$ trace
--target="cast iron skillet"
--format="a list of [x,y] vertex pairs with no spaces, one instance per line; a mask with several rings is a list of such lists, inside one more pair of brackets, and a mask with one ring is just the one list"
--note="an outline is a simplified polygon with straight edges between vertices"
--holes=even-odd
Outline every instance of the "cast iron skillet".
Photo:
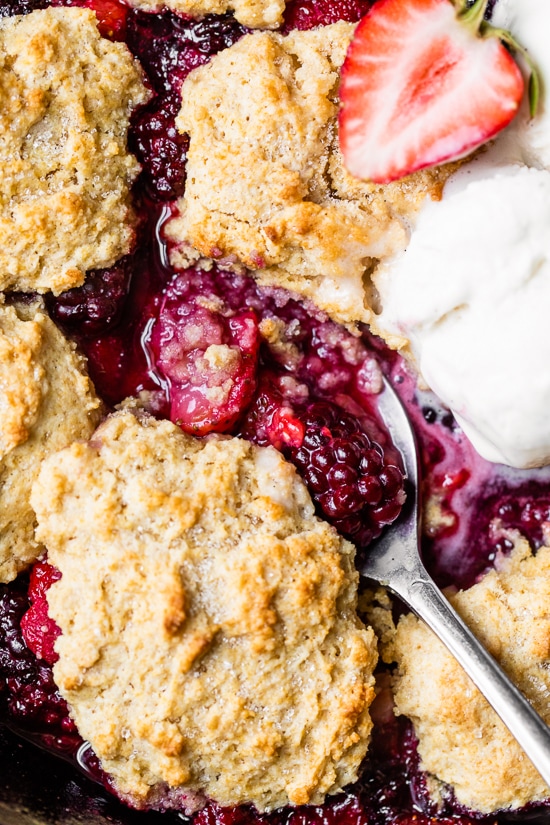
[[[172,813],[138,812],[126,808],[67,763],[42,751],[0,727],[0,825],[183,825],[191,820]],[[518,825],[550,825],[550,813],[547,809],[543,814],[522,815],[519,820],[513,816],[498,821]]]
[[19,739],[4,728],[0,728],[0,825],[182,825],[190,820],[180,818],[177,814],[141,813],[126,808],[68,764]]

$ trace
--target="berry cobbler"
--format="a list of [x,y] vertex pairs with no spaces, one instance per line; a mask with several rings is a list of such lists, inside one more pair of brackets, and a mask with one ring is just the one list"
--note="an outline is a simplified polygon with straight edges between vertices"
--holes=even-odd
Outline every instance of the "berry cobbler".
[[550,124],[543,92],[550,79],[547,0],[133,0],[0,0],[0,520],[0,721],[5,728],[73,766],[74,781],[120,803],[118,816],[213,825],[495,825],[549,822],[550,790],[476,688],[427,627],[383,588],[360,580],[354,564],[399,517],[409,491],[401,458],[377,406],[387,378],[401,396],[418,437],[423,473],[423,558],[440,588],[545,720],[550,724],[550,453],[547,312],[550,275]]

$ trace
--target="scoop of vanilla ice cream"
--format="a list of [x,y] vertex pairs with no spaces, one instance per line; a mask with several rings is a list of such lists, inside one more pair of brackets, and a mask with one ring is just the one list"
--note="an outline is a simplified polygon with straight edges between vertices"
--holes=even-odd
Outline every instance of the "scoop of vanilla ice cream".
[[420,371],[431,388],[451,408],[477,450],[487,459],[519,467],[541,466],[550,460],[550,172],[517,165],[494,167],[489,177],[484,162],[455,178],[441,202],[428,202],[420,215],[406,252],[380,266],[374,278],[382,308],[376,324],[383,335],[407,338]]
[[538,69],[542,83],[540,107],[535,118],[530,119],[527,99],[508,131],[508,137],[516,141],[524,164],[541,168],[550,169],[550,105],[547,100],[547,86],[550,75],[550,0],[498,0],[492,15],[492,24],[510,31],[521,46],[526,50]]

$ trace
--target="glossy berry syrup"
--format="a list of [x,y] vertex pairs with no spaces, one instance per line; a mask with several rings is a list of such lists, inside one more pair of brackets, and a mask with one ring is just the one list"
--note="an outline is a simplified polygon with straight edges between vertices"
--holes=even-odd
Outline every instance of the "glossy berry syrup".
[[[545,475],[504,474],[477,457],[447,412],[429,394],[419,399],[414,380],[400,360],[366,332],[359,339],[281,289],[258,287],[251,277],[214,267],[172,270],[162,229],[185,185],[187,138],[175,129],[181,85],[188,73],[247,33],[229,14],[195,20],[169,13],[142,13],[114,0],[53,0],[54,4],[93,7],[103,36],[125,42],[143,66],[155,96],[134,115],[129,141],[143,168],[134,195],[142,221],[136,250],[113,267],[89,273],[84,286],[47,301],[51,317],[85,351],[96,388],[109,407],[135,395],[155,415],[169,417],[189,433],[227,432],[278,448],[294,464],[307,485],[319,513],[356,544],[360,553],[368,552],[369,542],[397,518],[404,496],[400,460],[378,415],[375,399],[382,386],[382,370],[389,376],[408,406],[420,439],[427,495],[438,517],[427,524],[424,555],[439,584],[470,586],[490,565],[496,553],[508,551],[506,528],[517,529],[539,546],[550,518],[550,479]],[[450,794],[437,811],[429,799],[411,725],[393,715],[388,672],[378,673],[378,695],[373,706],[374,734],[359,782],[319,807],[285,809],[262,816],[248,807],[222,809],[211,803],[195,816],[196,825],[456,825],[548,822],[548,814],[525,811],[511,821],[505,815],[484,817],[460,810]],[[48,750],[69,759],[98,784],[112,790],[89,746],[80,738],[52,678],[58,629],[48,616],[46,595],[60,574],[43,560],[28,575],[0,588],[0,710],[7,725]],[[372,5],[371,0],[290,0],[285,13],[284,31],[361,18]],[[0,0],[0,16],[26,13],[48,4],[43,0]],[[178,802],[168,796],[155,804],[162,810]],[[181,814],[167,812],[162,822],[182,822]],[[136,815],[145,823],[157,821],[154,811]],[[122,810],[117,821],[129,821]]]
[[291,0],[287,3],[284,18],[286,32],[293,29],[306,30],[321,25],[326,25],[343,20],[349,22],[358,22],[366,13],[373,4],[373,0]]

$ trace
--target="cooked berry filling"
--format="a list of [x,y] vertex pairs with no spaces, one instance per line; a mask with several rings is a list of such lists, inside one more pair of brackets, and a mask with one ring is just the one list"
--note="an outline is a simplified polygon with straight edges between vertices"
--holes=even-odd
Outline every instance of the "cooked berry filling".
[[108,269],[89,272],[83,286],[69,290],[53,301],[50,296],[47,300],[51,316],[56,322],[70,331],[93,335],[102,334],[118,323],[122,315],[128,294],[132,269],[132,259],[127,257]]
[[[29,615],[29,598],[26,579],[22,579],[15,584],[0,587],[0,694],[9,722],[26,733],[47,735],[54,741],[56,750],[72,750],[75,744],[81,741],[68,714],[67,705],[60,695],[52,677],[51,664],[43,658],[44,651],[51,653],[54,633],[45,632],[35,624],[30,634],[34,640],[33,649],[28,645],[26,635],[22,629],[22,619]],[[47,617],[47,606],[42,611],[50,631],[53,624]],[[33,622],[31,618],[27,623],[28,628]],[[34,579],[42,577],[39,572]]]
[[[59,5],[83,5],[95,9],[103,36],[125,41],[142,64],[155,95],[134,117],[129,143],[144,167],[135,192],[142,219],[139,250],[110,269],[89,273],[85,286],[48,301],[51,316],[77,341],[88,356],[93,380],[107,404],[113,405],[130,395],[141,395],[153,413],[170,417],[186,429],[199,435],[212,431],[231,432],[281,449],[303,475],[321,515],[363,548],[397,517],[403,498],[403,481],[398,458],[377,416],[375,397],[381,386],[380,357],[387,372],[400,379],[402,366],[368,335],[357,338],[281,290],[258,287],[252,278],[213,267],[209,272],[197,266],[176,274],[168,265],[162,227],[174,199],[184,191],[187,138],[175,128],[181,85],[188,73],[247,32],[230,14],[194,20],[166,12],[155,14],[133,10],[115,0],[54,0]],[[524,487],[519,497],[506,486],[486,487],[465,469],[463,455],[470,456],[449,413],[409,402],[420,438],[428,486],[437,492],[448,523],[426,543],[427,557],[442,583],[471,584],[496,552],[508,552],[507,527],[519,530],[537,545],[542,541],[550,515],[550,499],[538,488]],[[504,824],[506,817],[475,817],[460,810],[450,795],[438,811],[430,801],[410,725],[394,718],[386,689],[379,696],[374,737],[360,782],[320,807],[289,809],[262,816],[249,808],[225,809],[210,804],[194,818],[201,825],[449,825],[470,825],[475,820]],[[27,579],[0,588],[0,700],[7,723],[55,752],[70,757],[98,781],[107,783],[94,757],[78,735],[53,681],[54,643],[59,631],[47,614],[46,591],[59,574],[48,564],[40,561]],[[306,29],[342,19],[355,22],[370,9],[373,0],[292,0],[287,6],[284,29]],[[42,0],[0,0],[0,16],[23,14],[48,4]],[[471,555],[465,562],[462,551],[467,534]],[[483,485],[483,506],[471,509]]]
[[50,3],[46,0],[3,0],[0,4],[0,17],[6,17],[16,15],[28,14],[33,11],[38,9],[47,7]]
[[373,4],[373,0],[292,0],[286,5],[285,18],[285,30],[293,29],[306,30],[321,25],[327,25],[342,20],[353,22],[359,21]]

